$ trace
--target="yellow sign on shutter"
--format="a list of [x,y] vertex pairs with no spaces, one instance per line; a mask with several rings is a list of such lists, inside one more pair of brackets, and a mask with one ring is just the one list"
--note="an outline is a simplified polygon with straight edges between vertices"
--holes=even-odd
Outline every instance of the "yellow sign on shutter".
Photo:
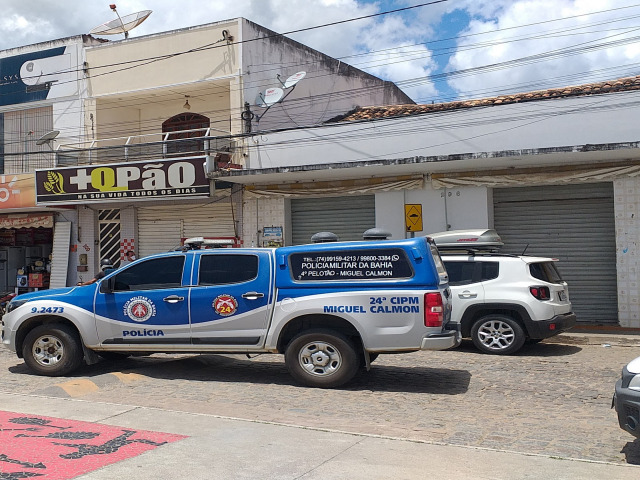
[[419,232],[423,230],[422,209],[422,204],[405,204],[405,224],[407,232]]

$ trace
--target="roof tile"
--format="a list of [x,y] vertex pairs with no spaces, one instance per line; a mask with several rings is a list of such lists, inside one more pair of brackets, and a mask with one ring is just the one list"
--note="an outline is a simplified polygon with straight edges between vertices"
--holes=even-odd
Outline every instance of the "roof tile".
[[482,106],[499,105],[555,98],[561,98],[635,90],[640,90],[640,75],[631,77],[574,86],[568,86],[501,96],[433,104],[418,104],[360,107],[344,115],[333,118],[329,122],[345,121],[368,120],[413,115],[437,111],[471,108]]

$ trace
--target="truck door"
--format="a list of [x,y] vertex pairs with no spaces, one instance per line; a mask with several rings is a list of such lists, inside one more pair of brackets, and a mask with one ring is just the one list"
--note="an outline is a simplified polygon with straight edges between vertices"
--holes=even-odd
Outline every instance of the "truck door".
[[[190,339],[188,294],[190,289],[183,284],[183,276],[188,280],[190,272],[184,272],[186,254],[144,259],[126,267],[103,279],[96,292],[95,305],[95,319],[99,341],[105,345],[115,345],[190,344]],[[104,283],[108,280],[113,287],[113,292],[105,293]]]
[[264,344],[268,323],[269,307],[272,303],[271,293],[273,282],[273,270],[270,251],[256,249],[239,253],[231,249],[217,249],[197,255],[194,266],[190,299],[191,337],[193,345],[239,348],[245,350],[254,346],[258,348]]

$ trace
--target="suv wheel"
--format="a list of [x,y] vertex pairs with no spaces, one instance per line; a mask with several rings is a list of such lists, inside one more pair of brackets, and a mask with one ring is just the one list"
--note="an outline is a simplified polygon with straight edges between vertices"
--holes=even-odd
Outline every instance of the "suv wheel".
[[504,355],[515,353],[525,344],[525,334],[521,326],[512,318],[506,315],[492,314],[480,318],[474,324],[471,330],[471,335],[474,345],[480,350],[486,353]]

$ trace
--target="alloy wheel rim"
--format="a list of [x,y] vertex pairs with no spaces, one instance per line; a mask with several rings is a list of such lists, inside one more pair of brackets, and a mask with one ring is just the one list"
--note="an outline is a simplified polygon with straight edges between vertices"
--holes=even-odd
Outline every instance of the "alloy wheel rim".
[[515,333],[511,326],[507,323],[499,320],[484,322],[478,330],[478,339],[488,348],[494,350],[502,350],[507,348],[513,344],[515,340]]

